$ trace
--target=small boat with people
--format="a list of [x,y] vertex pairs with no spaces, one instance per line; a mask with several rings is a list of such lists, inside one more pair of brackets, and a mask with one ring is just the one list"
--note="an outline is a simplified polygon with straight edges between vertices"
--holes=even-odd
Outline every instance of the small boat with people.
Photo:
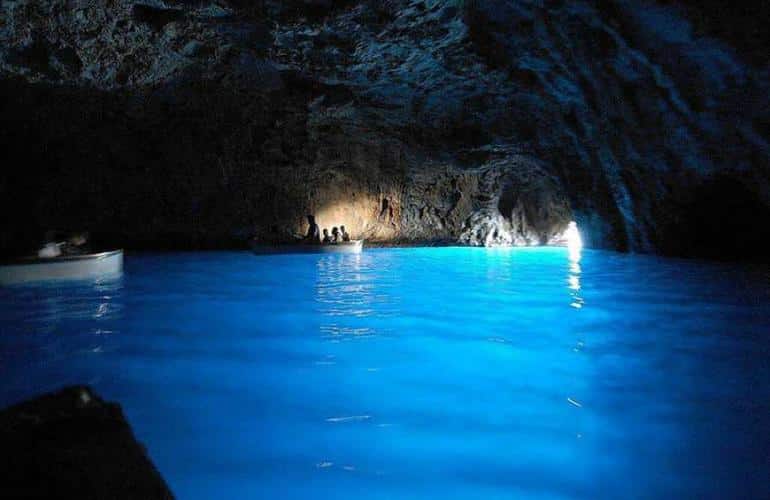
[[0,285],[9,285],[44,281],[61,280],[82,280],[121,275],[123,266],[123,249],[109,251],[75,255],[61,255],[53,257],[40,257],[36,256],[24,257],[4,262],[0,266]]
[[324,244],[315,244],[301,243],[291,244],[269,245],[260,244],[255,242],[251,244],[251,249],[253,253],[258,254],[308,253],[327,253],[350,254],[357,254],[362,252],[363,249],[364,239],[344,242]]
[[357,254],[363,251],[364,239],[351,239],[344,225],[332,229],[330,234],[327,228],[323,228],[323,237],[313,215],[307,215],[308,229],[306,236],[295,236],[296,240],[294,242],[274,244],[267,244],[255,239],[250,242],[252,252],[256,254],[308,253],[330,253]]
[[120,275],[123,268],[123,249],[94,252],[88,246],[89,233],[75,233],[63,240],[58,238],[56,232],[48,231],[45,242],[34,255],[20,257],[0,262],[0,285],[11,285],[46,281],[95,279]]

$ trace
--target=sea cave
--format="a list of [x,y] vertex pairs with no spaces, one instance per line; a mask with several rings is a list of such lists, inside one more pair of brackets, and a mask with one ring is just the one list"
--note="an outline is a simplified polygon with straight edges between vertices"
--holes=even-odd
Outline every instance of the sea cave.
[[683,0],[0,0],[0,208],[4,214],[0,239],[0,465],[10,476],[0,487],[2,498],[508,498],[770,498],[770,336],[770,30],[770,6]]

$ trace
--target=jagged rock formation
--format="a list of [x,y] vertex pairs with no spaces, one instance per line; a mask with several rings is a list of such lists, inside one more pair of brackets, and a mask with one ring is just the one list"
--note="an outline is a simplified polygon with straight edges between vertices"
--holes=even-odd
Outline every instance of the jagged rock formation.
[[322,226],[345,224],[354,236],[383,241],[458,242],[475,245],[548,243],[555,241],[573,218],[590,246],[687,254],[751,254],[768,231],[760,218],[770,215],[768,61],[737,28],[713,30],[712,11],[691,3],[667,5],[639,0],[552,1],[520,0],[294,0],[290,1],[114,0],[101,2],[52,0],[4,0],[0,5],[0,66],[3,114],[0,140],[10,159],[1,183],[5,212],[25,208],[2,232],[5,250],[30,240],[44,228],[84,227],[130,246],[171,242],[186,246],[233,244],[252,235],[272,238],[303,230],[305,212],[315,212]]
[[0,445],[3,451],[0,461],[4,475],[0,490],[2,498],[29,498],[132,499],[164,500],[174,498],[168,486],[147,456],[144,448],[136,439],[119,405],[103,401],[86,386],[72,386],[20,403],[0,411]]

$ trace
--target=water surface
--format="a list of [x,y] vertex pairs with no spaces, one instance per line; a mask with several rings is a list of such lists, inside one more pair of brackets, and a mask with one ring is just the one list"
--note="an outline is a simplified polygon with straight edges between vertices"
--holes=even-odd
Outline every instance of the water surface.
[[121,403],[137,435],[179,499],[258,498],[770,498],[770,272],[765,269],[584,250],[579,260],[562,248],[512,249],[435,248],[370,250],[360,255],[299,255],[253,256],[247,253],[129,254],[124,277],[115,281],[0,289],[0,405],[5,405],[67,384],[89,383],[105,398]]

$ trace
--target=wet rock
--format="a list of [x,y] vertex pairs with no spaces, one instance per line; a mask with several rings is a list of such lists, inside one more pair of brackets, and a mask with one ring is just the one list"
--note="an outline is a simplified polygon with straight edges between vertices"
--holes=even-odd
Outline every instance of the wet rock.
[[42,75],[47,78],[58,79],[58,74],[52,65],[51,56],[51,49],[47,42],[41,39],[34,39],[30,44],[23,45],[9,51],[6,58],[9,63],[19,67],[24,71]]
[[273,91],[281,88],[283,83],[278,70],[273,65],[271,62],[257,58],[249,54],[243,53],[238,56],[237,62],[233,66],[235,76],[243,81],[239,84],[246,85],[266,91]]
[[3,451],[0,460],[4,478],[0,486],[0,495],[4,498],[27,498],[136,499],[172,499],[173,495],[147,456],[144,447],[137,442],[118,404],[105,402],[85,386],[73,386],[20,403],[0,411],[0,447]]
[[273,38],[268,27],[264,23],[247,22],[229,19],[208,24],[218,35],[232,44],[247,49],[265,49],[272,44]]
[[205,48],[204,44],[196,40],[193,40],[184,45],[181,51],[181,54],[187,57],[195,57],[204,52]]
[[162,8],[145,4],[135,4],[132,8],[132,15],[135,20],[139,22],[145,23],[156,30],[159,30],[168,24],[183,19],[184,15],[184,11],[180,9],[174,9]]
[[77,53],[77,51],[71,47],[64,46],[55,51],[55,60],[63,72],[66,72],[70,77],[75,78],[79,75],[82,69],[82,61]]
[[[455,241],[474,246],[498,246],[515,245],[522,246],[554,243],[573,217],[566,194],[557,181],[538,165],[536,160],[523,155],[512,154],[504,160],[493,160],[473,169],[448,169],[441,181],[426,189],[415,183],[416,190],[407,188],[408,202],[421,204],[414,226],[417,240],[422,238]],[[433,234],[427,236],[421,225],[433,228]]]

